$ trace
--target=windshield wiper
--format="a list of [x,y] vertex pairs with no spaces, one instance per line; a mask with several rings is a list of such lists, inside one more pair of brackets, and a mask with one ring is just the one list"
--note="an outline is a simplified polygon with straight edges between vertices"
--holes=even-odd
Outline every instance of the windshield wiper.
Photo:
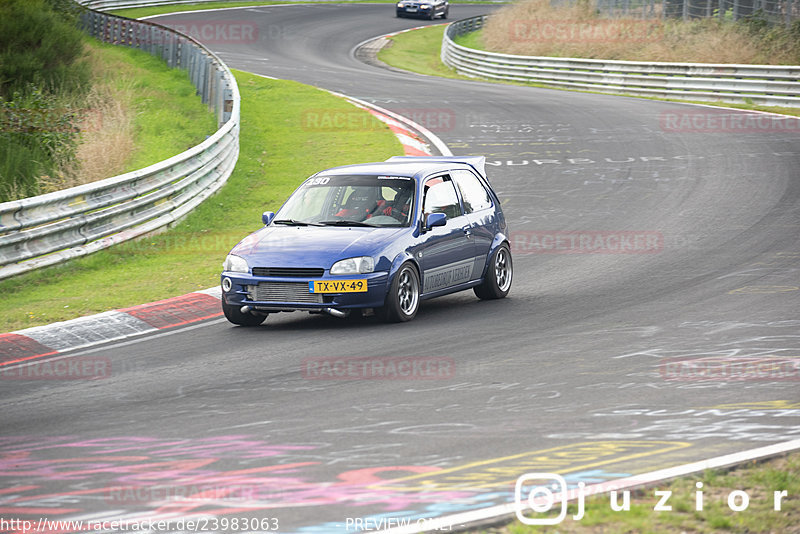
[[302,221],[297,220],[293,219],[281,219],[279,220],[274,220],[273,223],[276,224],[280,224],[296,226],[322,226],[322,224]]
[[320,223],[321,225],[342,226],[347,226],[370,227],[376,227],[376,225],[369,224],[361,221],[349,220],[343,219],[338,220],[322,221]]

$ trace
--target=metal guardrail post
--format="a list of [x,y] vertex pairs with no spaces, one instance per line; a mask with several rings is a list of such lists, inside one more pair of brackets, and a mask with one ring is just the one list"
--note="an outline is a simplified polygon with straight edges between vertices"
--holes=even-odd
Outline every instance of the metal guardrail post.
[[209,61],[204,55],[201,60],[200,79],[200,85],[199,89],[202,102],[206,104],[210,103],[209,102],[208,97],[208,87],[209,65]]
[[137,38],[137,49],[144,51],[148,51],[148,36],[150,31],[148,27],[144,27],[140,25],[137,25],[135,30]]
[[235,97],[235,93],[230,83],[226,81],[225,86],[223,92],[223,104],[222,108],[223,112],[223,121],[225,122],[229,121],[234,111],[236,103],[234,99]]
[[224,102],[225,96],[224,91],[226,86],[225,83],[225,79],[222,71],[218,69],[217,73],[216,92],[216,99],[215,106],[217,110],[217,120],[221,123],[225,122],[224,119]]
[[199,58],[199,53],[196,48],[192,47],[190,50],[189,71],[189,76],[193,84],[196,88],[198,84],[197,73],[198,68],[197,66]]
[[171,33],[167,38],[167,42],[165,46],[165,53],[167,65],[171,68],[175,68],[175,38]]

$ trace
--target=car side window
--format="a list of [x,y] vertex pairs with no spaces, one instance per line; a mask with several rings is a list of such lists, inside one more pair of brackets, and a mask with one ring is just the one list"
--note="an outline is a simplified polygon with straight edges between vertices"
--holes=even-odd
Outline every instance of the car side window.
[[461,209],[453,182],[449,176],[440,176],[425,183],[423,210],[426,217],[432,213],[445,213],[448,218],[454,218],[461,215]]
[[486,209],[492,206],[491,198],[485,188],[476,176],[471,172],[467,170],[458,170],[453,172],[453,178],[459,189],[464,203],[464,208],[466,213],[470,213]]

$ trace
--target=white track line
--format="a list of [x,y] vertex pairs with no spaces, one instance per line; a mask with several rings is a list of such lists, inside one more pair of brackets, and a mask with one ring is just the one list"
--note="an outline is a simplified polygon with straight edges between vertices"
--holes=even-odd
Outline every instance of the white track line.
[[350,96],[335,92],[329,91],[333,95],[341,97],[363,106],[370,108],[388,116],[409,127],[429,140],[436,148],[442,156],[451,156],[453,155],[450,149],[441,139],[426,128],[410,119],[381,107],[376,105]]

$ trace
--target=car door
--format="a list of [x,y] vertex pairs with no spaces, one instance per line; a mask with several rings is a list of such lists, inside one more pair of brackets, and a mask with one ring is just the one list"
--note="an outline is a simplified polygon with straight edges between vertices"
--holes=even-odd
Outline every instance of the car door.
[[449,175],[440,175],[425,181],[423,188],[423,208],[422,225],[430,213],[445,213],[447,217],[446,224],[440,227],[435,227],[422,234],[423,241],[421,249],[422,255],[420,262],[422,269],[422,292],[429,293],[447,289],[479,277],[480,273],[474,274],[474,259],[476,253],[469,220],[463,213],[453,181]]
[[[451,175],[454,182],[457,186],[462,199],[465,216],[468,220],[473,237],[475,247],[476,261],[480,264],[479,269],[482,271],[498,228],[498,223],[493,203],[490,195],[478,177],[469,170],[452,170]],[[479,270],[475,277],[482,275]]]

